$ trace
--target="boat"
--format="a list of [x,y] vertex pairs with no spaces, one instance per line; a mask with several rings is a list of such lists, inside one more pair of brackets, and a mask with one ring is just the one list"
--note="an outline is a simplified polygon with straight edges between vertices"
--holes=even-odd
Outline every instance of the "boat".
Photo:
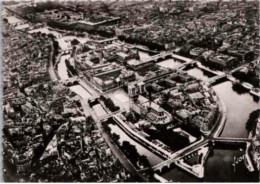
[[250,93],[259,97],[260,97],[260,89],[254,88],[250,90]]
[[252,85],[246,82],[242,82],[242,86],[246,88],[247,89],[251,90],[253,87]]

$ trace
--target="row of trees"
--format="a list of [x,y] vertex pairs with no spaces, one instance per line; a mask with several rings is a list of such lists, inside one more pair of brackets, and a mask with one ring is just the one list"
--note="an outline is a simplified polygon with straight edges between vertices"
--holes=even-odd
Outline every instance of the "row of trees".
[[127,141],[123,141],[121,144],[119,140],[120,138],[119,134],[111,133],[111,129],[109,126],[109,121],[105,121],[102,125],[106,133],[110,136],[113,141],[120,149],[124,154],[137,169],[144,168],[150,168],[151,166],[149,161],[145,155],[140,155],[137,150],[136,147],[129,142]]
[[163,44],[160,44],[152,42],[148,40],[142,39],[137,39],[129,37],[127,39],[125,36],[121,35],[117,37],[119,38],[118,39],[122,41],[125,41],[132,44],[139,44],[147,46],[149,49],[154,50],[165,50],[165,48]]
[[189,145],[189,139],[186,137],[180,135],[176,133],[171,130],[163,129],[158,130],[151,129],[147,129],[146,132],[147,133],[152,137],[149,138],[154,139],[158,139],[168,146],[174,151],[177,151]]
[[257,76],[256,72],[252,71],[254,70],[250,70],[246,73],[239,71],[234,72],[232,75],[239,80],[243,82],[247,82],[251,84],[255,87],[259,87],[259,81],[260,83],[259,76]]
[[115,32],[109,32],[103,29],[95,28],[96,29],[91,28],[86,25],[82,25],[77,23],[72,24],[74,25],[59,22],[55,21],[49,21],[48,20],[47,25],[53,28],[57,28],[63,30],[73,31],[82,32],[89,32],[87,33],[92,34],[96,35],[96,34],[100,35],[104,37],[111,37],[115,36]]
[[107,108],[111,111],[114,112],[118,111],[120,108],[119,106],[115,105],[111,98],[108,98],[102,95],[100,96],[100,100],[102,100]]
[[68,69],[72,74],[73,75],[78,75],[78,73],[75,69],[70,63],[69,60],[67,60],[66,58],[65,63]]
[[260,109],[256,109],[258,110],[253,111],[250,113],[248,121],[246,123],[246,128],[248,132],[252,131],[253,131],[253,133],[254,135],[255,133],[256,132],[252,130],[254,130],[256,127],[257,121],[258,123],[258,119],[260,116]]

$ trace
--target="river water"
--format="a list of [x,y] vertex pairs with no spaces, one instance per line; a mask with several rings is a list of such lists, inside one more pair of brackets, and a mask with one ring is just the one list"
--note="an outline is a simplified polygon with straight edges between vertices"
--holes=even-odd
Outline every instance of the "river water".
[[58,38],[62,36],[61,33],[58,32],[54,30],[51,30],[51,29],[47,27],[43,27],[43,28],[34,29],[27,32],[32,33],[38,33],[36,32],[45,33],[46,35],[50,34],[52,34],[57,38]]
[[80,85],[76,85],[69,87],[70,89],[71,90],[81,97],[81,98],[86,99],[90,98],[92,96],[91,93],[90,93]]
[[171,58],[169,59],[167,59],[163,61],[157,63],[157,65],[167,68],[174,69],[179,65],[182,63],[180,62],[175,60]]
[[65,80],[69,78],[68,71],[65,61],[65,60],[70,58],[70,55],[68,54],[66,55],[62,55],[58,64],[57,67],[58,74],[61,80]]
[[260,103],[254,100],[253,96],[248,92],[243,93],[239,94],[240,92],[239,90],[235,90],[234,86],[233,86],[232,82],[228,81],[221,83],[213,87],[216,92],[226,105],[227,107],[227,118],[225,126],[223,131],[221,135],[221,137],[237,137],[241,138],[248,137],[248,133],[246,129],[245,130],[245,125],[249,117],[250,113],[260,107]]
[[203,80],[201,81],[205,81],[214,76],[213,74],[203,71],[200,69],[196,67],[194,68],[193,68],[186,70],[188,74],[189,75],[190,75],[197,78],[198,79]]
[[70,36],[64,36],[57,39],[57,40],[61,49],[64,50],[71,49],[72,47],[70,43],[71,41],[75,39],[79,41],[82,44],[86,43],[89,39],[88,37],[84,37]]
[[150,58],[151,56],[152,55],[148,55],[150,54],[146,52],[141,50],[138,50],[139,55],[140,59],[141,60],[145,60]]

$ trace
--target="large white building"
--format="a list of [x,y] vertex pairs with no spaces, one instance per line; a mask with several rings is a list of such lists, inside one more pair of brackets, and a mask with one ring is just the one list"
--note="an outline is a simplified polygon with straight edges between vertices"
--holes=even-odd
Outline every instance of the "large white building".
[[134,111],[142,116],[143,116],[150,122],[155,125],[162,125],[170,123],[172,119],[171,114],[166,111],[157,104],[153,102],[148,100],[148,99],[141,95],[139,95],[137,99],[132,105],[131,107],[133,111]]

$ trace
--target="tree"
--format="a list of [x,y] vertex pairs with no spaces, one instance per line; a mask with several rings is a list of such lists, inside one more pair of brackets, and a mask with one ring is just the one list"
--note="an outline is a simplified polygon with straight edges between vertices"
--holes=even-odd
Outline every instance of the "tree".
[[140,155],[138,159],[141,164],[145,167],[150,167],[151,166],[149,161],[145,155],[141,155],[141,157]]
[[49,33],[48,32],[47,36],[52,39],[54,39],[55,38],[53,34]]
[[77,39],[73,39],[71,42],[72,45],[78,45],[80,43]]
[[111,139],[116,143],[119,141],[120,137],[118,134],[113,133],[111,136]]
[[113,112],[114,112],[120,109],[119,107],[115,105],[111,98],[106,98],[102,96],[101,95],[100,99],[103,100],[107,108],[108,108]]
[[3,21],[4,23],[8,23],[8,19],[7,18],[3,18]]
[[257,122],[257,120],[260,116],[260,109],[256,109],[258,110],[253,111],[250,113],[248,121],[246,123],[246,128],[248,132],[252,131],[256,126]]
[[131,122],[135,122],[135,117],[133,113],[130,112],[126,114],[126,120]]

